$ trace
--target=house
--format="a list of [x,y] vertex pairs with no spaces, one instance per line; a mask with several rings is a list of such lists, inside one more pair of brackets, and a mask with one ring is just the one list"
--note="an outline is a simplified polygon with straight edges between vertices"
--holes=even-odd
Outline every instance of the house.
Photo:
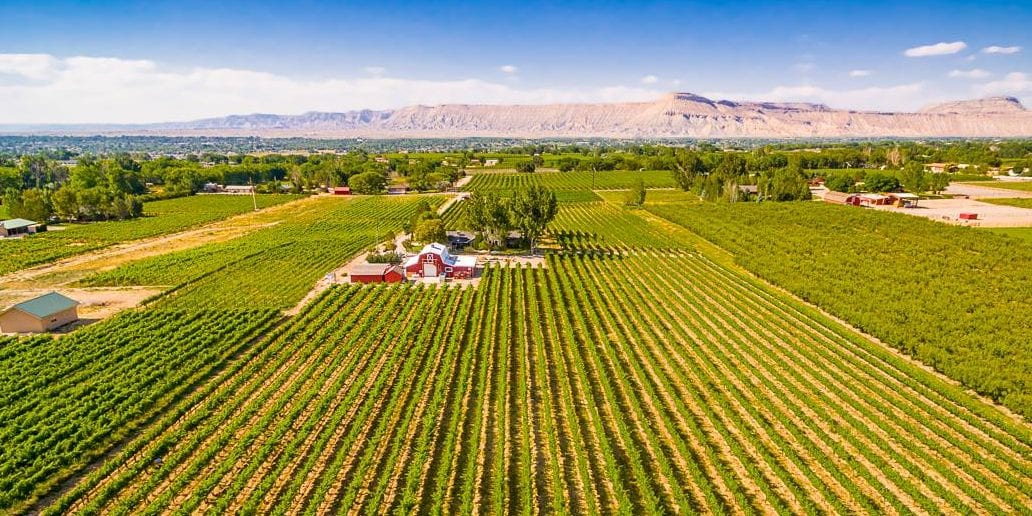
[[472,279],[476,265],[476,256],[456,256],[449,253],[447,247],[440,243],[432,243],[427,245],[416,255],[409,258],[404,262],[403,267],[407,275],[426,278],[435,277],[442,277],[458,279]]
[[486,167],[495,166],[499,164],[500,160],[498,159],[485,159],[484,162],[484,166]]
[[234,194],[250,194],[254,192],[254,187],[249,185],[227,185],[222,189],[225,193]]
[[13,305],[0,313],[0,331],[7,333],[42,333],[78,320],[77,308],[78,302],[56,292],[51,292],[36,298]]
[[349,275],[351,283],[399,283],[405,281],[405,273],[403,269],[397,265],[387,264],[364,263],[354,266]]
[[222,191],[222,186],[212,182],[208,182],[203,185],[202,192],[207,193],[216,193]]
[[924,166],[925,170],[935,173],[939,173],[946,172],[950,171],[952,165],[945,163],[929,163]]
[[46,226],[30,220],[16,218],[7,220],[0,221],[0,238],[3,238],[46,231]]
[[406,185],[396,185],[388,187],[387,192],[389,195],[407,194],[410,188]]
[[389,159],[385,157],[381,156],[379,156],[373,159],[377,163],[381,163],[385,164],[389,163]]
[[473,233],[464,231],[446,231],[449,246],[454,249],[463,249],[472,244],[475,239],[475,235]]
[[329,192],[334,195],[351,195],[351,189],[345,186],[343,187],[334,187],[329,189]]
[[860,199],[857,194],[837,192],[828,190],[822,197],[822,201],[835,204],[844,204],[858,206],[860,205]]

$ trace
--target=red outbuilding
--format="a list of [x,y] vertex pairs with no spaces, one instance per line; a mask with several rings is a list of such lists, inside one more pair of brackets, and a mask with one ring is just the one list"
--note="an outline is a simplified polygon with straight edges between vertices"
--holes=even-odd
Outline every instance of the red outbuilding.
[[351,195],[351,189],[348,187],[333,187],[330,192],[334,195]]
[[418,255],[408,258],[403,265],[406,274],[427,278],[432,277],[442,277],[458,279],[469,279],[473,278],[476,265],[476,256],[454,256],[449,253],[447,247],[439,243],[432,243],[425,246]]
[[350,279],[352,283],[399,283],[405,281],[405,274],[403,269],[397,265],[364,263],[355,266],[350,273]]

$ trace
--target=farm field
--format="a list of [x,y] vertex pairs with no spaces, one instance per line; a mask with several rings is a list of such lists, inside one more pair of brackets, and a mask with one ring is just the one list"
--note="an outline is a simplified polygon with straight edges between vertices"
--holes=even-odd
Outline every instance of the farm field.
[[[639,180],[644,181],[646,188],[670,188],[675,186],[672,176],[668,171],[602,171],[595,173],[594,188],[592,184],[592,172],[571,171],[567,172],[503,173],[483,173],[473,174],[471,181],[463,188],[468,191],[492,191],[505,195],[517,189],[535,185],[556,191],[557,197],[561,201],[571,201],[575,200],[590,201],[597,200],[597,196],[590,190],[625,189],[630,188]],[[569,199],[559,198],[564,192],[578,191],[579,194],[568,193]]]
[[194,385],[201,383],[219,366],[274,323],[274,311],[215,311],[185,312],[156,311],[130,312],[59,339],[46,336],[21,339],[0,336],[0,439],[4,444],[0,452],[0,513],[24,502],[52,486],[54,482],[105,453],[114,443],[145,423],[146,419],[174,402]]
[[353,255],[383,239],[388,232],[397,232],[414,212],[419,200],[425,199],[436,205],[443,200],[439,196],[427,196],[340,198],[328,196],[298,207],[289,218],[275,225],[226,242],[221,242],[140,260],[85,278],[81,283],[86,286],[169,286],[169,293],[155,303],[158,307],[192,309],[200,307],[286,309],[300,301],[320,277],[344,263]]
[[373,512],[660,512],[785,513],[1019,512],[1032,505],[1032,441],[1027,427],[951,384],[797,302],[691,251],[641,249],[620,254],[551,255],[545,268],[490,268],[479,288],[334,287],[220,377],[184,399],[47,507],[43,513],[152,512],[272,513]]
[[[190,196],[144,203],[144,217],[125,221],[111,221],[69,225],[27,238],[0,240],[0,275],[33,266],[93,251],[120,243],[184,230],[254,210],[251,196],[207,195]],[[264,208],[295,200],[299,196],[274,194],[257,196],[258,208]]]
[[858,328],[915,357],[969,387],[1028,417],[1032,416],[1032,352],[1027,345],[1032,321],[1028,306],[1032,249],[1026,242],[993,234],[991,230],[943,225],[917,217],[817,203],[752,203],[735,205],[701,204],[688,208],[671,205],[647,207],[652,212],[680,224],[732,253],[741,265],[765,279],[825,309]]

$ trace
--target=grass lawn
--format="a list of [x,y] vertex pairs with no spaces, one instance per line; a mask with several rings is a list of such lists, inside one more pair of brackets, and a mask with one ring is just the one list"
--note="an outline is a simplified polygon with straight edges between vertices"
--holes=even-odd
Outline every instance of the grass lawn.
[[1032,228],[986,228],[986,230],[994,233],[1003,235],[1024,241],[1032,245]]
[[1032,198],[984,198],[979,201],[1000,205],[1011,206],[1015,207],[1032,209]]
[[995,181],[990,184],[983,182],[973,183],[977,186],[983,186],[1002,189],[1032,192],[1032,181]]

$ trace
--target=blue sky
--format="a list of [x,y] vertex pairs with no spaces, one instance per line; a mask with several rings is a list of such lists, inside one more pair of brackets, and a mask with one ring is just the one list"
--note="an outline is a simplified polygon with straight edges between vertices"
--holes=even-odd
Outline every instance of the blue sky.
[[0,123],[103,122],[144,122],[252,112],[296,113],[305,111],[395,107],[415,103],[529,103],[646,100],[667,91],[689,91],[722,98],[817,101],[843,108],[901,110],[940,100],[1009,94],[1032,102],[1031,6],[1021,2],[704,2],[522,2],[504,3],[400,2],[147,2],[6,0],[0,4],[0,99]]

